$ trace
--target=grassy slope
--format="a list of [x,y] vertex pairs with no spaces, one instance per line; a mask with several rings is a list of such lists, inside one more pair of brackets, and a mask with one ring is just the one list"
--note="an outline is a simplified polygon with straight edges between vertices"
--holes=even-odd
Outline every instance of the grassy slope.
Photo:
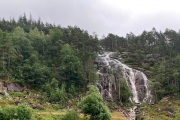
[[[13,99],[13,102],[12,100],[8,100],[5,96],[0,94],[0,99],[1,97],[0,103],[0,107],[4,108],[9,107],[14,107],[16,106],[15,101],[19,101],[21,103],[26,104],[30,105],[28,104],[40,105],[44,107],[46,109],[42,110],[33,110],[33,119],[36,120],[56,120],[62,115],[64,115],[66,110],[60,109],[58,105],[59,104],[52,104],[48,105],[43,99],[40,93],[36,93],[38,92],[36,91],[25,90],[24,92],[9,92],[9,93]],[[112,120],[127,120],[123,115],[122,113],[116,111],[111,113],[112,117]],[[82,113],[81,115],[80,114],[81,118],[83,117]]]
[[[34,120],[54,120],[58,119],[61,115],[64,115],[66,110],[60,109],[59,109],[57,105],[53,104],[47,105],[47,103],[42,101],[40,94],[35,91],[31,91],[25,90],[25,91],[21,93],[19,92],[9,92],[9,93],[13,98],[13,100],[19,100],[23,103],[28,104],[39,104],[41,105],[46,109],[42,110],[33,110]],[[176,99],[175,97],[171,97],[169,98],[163,102],[159,101],[159,102],[153,105],[142,105],[141,111],[141,118],[145,119],[146,120],[180,120],[180,99]],[[0,102],[0,106],[3,108],[16,106],[14,101],[7,100],[7,98],[3,95],[0,94],[0,98],[1,98]],[[112,117],[112,120],[127,120],[123,115],[122,113],[114,111],[114,112],[111,113]],[[172,115],[167,111],[162,109],[166,108],[174,110],[174,114]],[[81,117],[83,116],[81,113]]]
[[[58,104],[52,104],[48,105],[43,99],[40,93],[37,93],[37,91],[24,90],[24,92],[9,92],[9,94],[13,97],[13,101],[9,100],[3,95],[0,94],[0,99],[1,97],[0,103],[0,107],[4,108],[8,107],[12,107],[16,106],[14,100],[15,101],[20,101],[20,103],[40,105],[44,107],[46,109],[42,110],[33,110],[34,119],[37,120],[54,120],[58,119],[61,115],[65,114],[65,110],[59,108]],[[141,111],[141,118],[143,118],[146,120],[180,120],[180,99],[178,99],[175,97],[169,97],[168,99],[163,102],[161,102],[161,101],[153,105],[142,105]],[[111,113],[112,117],[112,120],[126,120],[122,113],[114,111],[114,112]],[[175,112],[174,113],[172,116],[168,111],[164,110],[161,110],[165,108],[171,109]]]
[[[159,101],[159,102],[153,105],[146,105],[143,107],[142,108],[142,114],[141,112],[142,118],[144,118],[146,120],[180,120],[180,100],[175,98],[176,97],[170,97],[166,100],[168,101],[162,101],[164,102]],[[172,115],[169,111],[167,111],[170,109],[171,110],[175,111],[174,112]],[[168,110],[165,110],[163,109],[169,109]]]
[[[44,118],[45,119],[46,118],[53,119],[54,118],[55,119],[59,117],[60,117],[60,116],[65,114],[65,112],[61,111],[47,112],[48,111],[44,112],[46,111],[40,111],[35,113],[34,113],[36,117],[36,118],[40,120]],[[121,114],[123,113],[117,112],[113,112],[111,113],[112,117],[112,120],[127,120],[127,118],[126,118]],[[80,114],[80,117],[83,118],[83,114]]]

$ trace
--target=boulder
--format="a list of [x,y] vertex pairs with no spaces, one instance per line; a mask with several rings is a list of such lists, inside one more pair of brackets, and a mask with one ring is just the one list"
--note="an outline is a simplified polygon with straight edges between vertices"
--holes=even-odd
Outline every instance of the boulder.
[[23,102],[20,100],[16,100],[14,101],[15,105],[21,104]]
[[15,83],[7,83],[7,90],[9,91],[18,92],[22,92],[23,90],[23,89],[19,84]]
[[163,98],[159,101],[162,102],[169,102],[169,98],[171,97],[167,96]]
[[44,110],[44,107],[38,104],[39,105],[35,105],[34,104],[30,105],[33,109]]

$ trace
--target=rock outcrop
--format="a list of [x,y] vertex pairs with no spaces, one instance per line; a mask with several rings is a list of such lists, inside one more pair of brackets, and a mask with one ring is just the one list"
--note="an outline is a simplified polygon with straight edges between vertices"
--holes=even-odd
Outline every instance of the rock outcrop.
[[[3,81],[0,81],[0,88],[3,88],[3,87],[7,89],[7,91],[20,92],[24,91],[23,90],[23,86],[22,88],[19,84],[15,83],[7,83]],[[0,94],[1,92],[1,90],[3,89],[0,89]]]
[[23,90],[23,89],[19,84],[15,83],[10,83],[6,84],[8,92],[9,91],[18,92],[22,92]]
[[[119,76],[120,74],[126,81],[127,85],[131,91],[132,95],[129,99],[133,103],[151,102],[152,98],[151,92],[149,89],[148,84],[148,80],[146,76],[143,72],[140,71],[129,67],[121,62],[121,60],[120,56],[113,52],[104,52],[103,54],[99,55],[95,61],[95,67],[97,68],[99,76],[99,82],[97,83],[98,89],[99,87],[100,92],[104,99],[111,101],[114,101],[116,97],[117,98],[120,93],[119,92],[119,87],[120,83]],[[130,108],[129,115],[130,120],[135,120],[136,118],[137,106],[135,106]]]
[[150,91],[148,87],[148,80],[146,76],[143,72],[133,69],[124,64],[120,62],[121,58],[119,58],[119,55],[118,55],[113,52],[106,52],[101,55],[99,55],[95,61],[95,65],[98,70],[98,72],[100,80],[97,86],[99,87],[100,91],[102,96],[108,100],[113,101],[116,96],[117,98],[117,95],[119,91],[119,80],[118,76],[120,73],[118,72],[121,72],[122,75],[130,89],[132,93],[132,97],[130,98],[131,102],[136,103],[146,102],[150,102],[152,97]]
[[8,91],[18,92],[22,92],[23,90],[23,86],[22,88],[19,84],[15,83],[7,83],[3,81],[0,81],[0,94],[2,94],[6,96],[9,100],[12,100],[12,98],[8,93]]

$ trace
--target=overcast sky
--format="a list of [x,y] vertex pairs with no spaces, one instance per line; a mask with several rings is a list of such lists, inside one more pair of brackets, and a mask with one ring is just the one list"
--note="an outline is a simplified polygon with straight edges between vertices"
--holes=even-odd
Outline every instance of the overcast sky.
[[150,31],[154,27],[158,30],[164,31],[167,27],[168,28],[178,31],[180,28],[180,0],[0,0],[0,18],[8,19],[13,18],[17,19],[21,14],[22,16],[24,12],[29,17],[30,13],[34,19],[40,18],[44,22],[48,22],[54,24],[60,25],[63,27],[67,27],[68,25],[75,26],[75,25],[87,31],[91,34],[94,32],[96,32],[100,38],[103,34],[106,35],[110,33],[116,34],[120,36],[125,36],[126,34],[131,32],[137,35],[141,34],[145,30]]

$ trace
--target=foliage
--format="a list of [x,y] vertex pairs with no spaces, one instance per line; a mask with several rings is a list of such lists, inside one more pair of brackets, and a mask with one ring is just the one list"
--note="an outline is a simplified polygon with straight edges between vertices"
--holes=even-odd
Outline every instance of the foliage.
[[[77,92],[81,92],[85,90],[88,83],[93,83],[97,80],[96,71],[93,66],[93,61],[98,50],[99,42],[97,36],[93,36],[88,34],[88,32],[81,29],[75,26],[75,27],[62,28],[58,26],[47,23],[43,23],[40,19],[36,21],[32,19],[31,15],[28,20],[25,14],[19,17],[17,21],[13,19],[9,20],[9,21],[4,19],[0,20],[0,79],[7,80],[11,80],[18,81],[18,83],[22,85],[26,85],[34,89],[38,90],[45,89],[45,94],[49,94],[48,97],[49,101],[54,102],[59,102],[66,101],[66,98],[64,96],[71,98],[77,94]],[[54,77],[58,81],[55,89],[52,87],[46,89],[45,87],[50,87],[46,84],[49,84]]]
[[106,37],[105,37],[100,41],[100,45],[101,45],[106,49],[104,50],[116,51],[116,50],[122,53],[122,57],[126,64],[129,64],[138,69],[141,68],[145,69],[146,72],[152,81],[152,91],[155,96],[157,101],[165,96],[175,94],[179,95],[180,93],[179,84],[180,86],[179,71],[180,71],[178,61],[180,50],[178,46],[180,42],[180,33],[173,30],[168,29],[167,28],[163,34],[161,31],[159,32],[154,28],[150,31],[144,31],[141,35],[135,36],[133,33],[127,34],[125,38],[120,38],[120,37],[116,35],[110,34]]
[[16,109],[14,108],[7,108],[5,109],[0,109],[0,120],[8,120],[15,119],[17,117],[16,114]]
[[82,110],[85,115],[90,115],[90,119],[93,120],[110,120],[111,118],[111,117],[108,107],[103,104],[103,100],[100,94],[98,94],[98,88],[94,86],[89,86],[89,91],[87,95],[88,96],[86,96],[82,99],[78,105],[78,107]]
[[54,77],[51,82],[46,84],[46,86],[44,88],[46,92],[46,96],[48,97],[49,102],[55,102],[53,103],[59,102],[59,103],[61,107],[66,106],[67,102],[67,94],[65,90],[65,86],[63,83],[60,88],[58,85],[58,82]]
[[40,88],[45,82],[46,84],[49,78],[50,80],[51,74],[49,73],[51,73],[48,67],[39,63],[35,63],[32,65],[31,65],[28,63],[23,65],[25,66],[22,69],[22,75],[23,73],[22,79],[27,81],[24,82],[30,85],[30,86],[34,88],[38,88],[38,87]]
[[[139,69],[143,68],[152,81],[153,94],[156,96],[156,100],[160,100],[163,96],[172,95],[172,94],[180,96],[180,59],[179,55],[180,51],[180,33],[170,29],[166,29],[164,32],[158,31],[154,28],[150,31],[145,31],[140,35],[137,36],[132,33],[128,33],[125,38],[111,33],[99,40],[96,34],[91,35],[86,31],[81,29],[76,26],[75,27],[69,26],[65,28],[47,23],[44,23],[40,20],[33,20],[31,15],[28,19],[24,13],[17,21],[13,19],[7,20],[2,18],[0,21],[0,79],[7,80],[15,80],[22,84],[28,84],[31,88],[40,90],[54,78],[58,81],[58,87],[57,91],[61,91],[62,86],[63,86],[69,98],[74,96],[79,92],[84,92],[88,84],[94,84],[97,82],[98,78],[93,64],[101,45],[106,51],[116,51],[122,53],[122,57],[126,64],[130,64],[135,68]],[[121,92],[121,101],[126,102],[129,94],[123,94],[126,92]],[[61,98],[52,97],[51,94],[52,102],[57,101],[59,102]],[[127,91],[126,86],[125,88],[122,81],[121,91]],[[61,96],[61,92],[55,92],[54,96]]]
[[128,86],[127,85],[126,81],[122,78],[120,80],[120,84],[119,82],[120,86],[120,101],[123,103],[128,103],[129,102],[129,98],[132,94]]
[[64,116],[60,117],[60,120],[80,120],[80,118],[78,114],[78,113],[73,110],[68,110]]
[[12,108],[0,109],[0,120],[11,120],[15,119],[22,120],[31,120],[32,114],[32,112],[30,108],[25,105],[19,105],[18,107],[14,108]]
[[20,105],[16,108],[17,114],[17,119],[22,120],[30,120],[32,115],[32,110],[28,107],[25,105]]
[[64,82],[65,84],[68,88],[65,89],[67,90],[65,91],[69,92],[69,89],[67,89],[72,85],[74,85],[76,89],[80,89],[85,83],[85,79],[83,73],[83,68],[81,62],[77,56],[76,57],[75,51],[69,44],[65,44],[62,49],[61,52],[61,61],[60,65],[61,65],[59,73],[63,84]]

